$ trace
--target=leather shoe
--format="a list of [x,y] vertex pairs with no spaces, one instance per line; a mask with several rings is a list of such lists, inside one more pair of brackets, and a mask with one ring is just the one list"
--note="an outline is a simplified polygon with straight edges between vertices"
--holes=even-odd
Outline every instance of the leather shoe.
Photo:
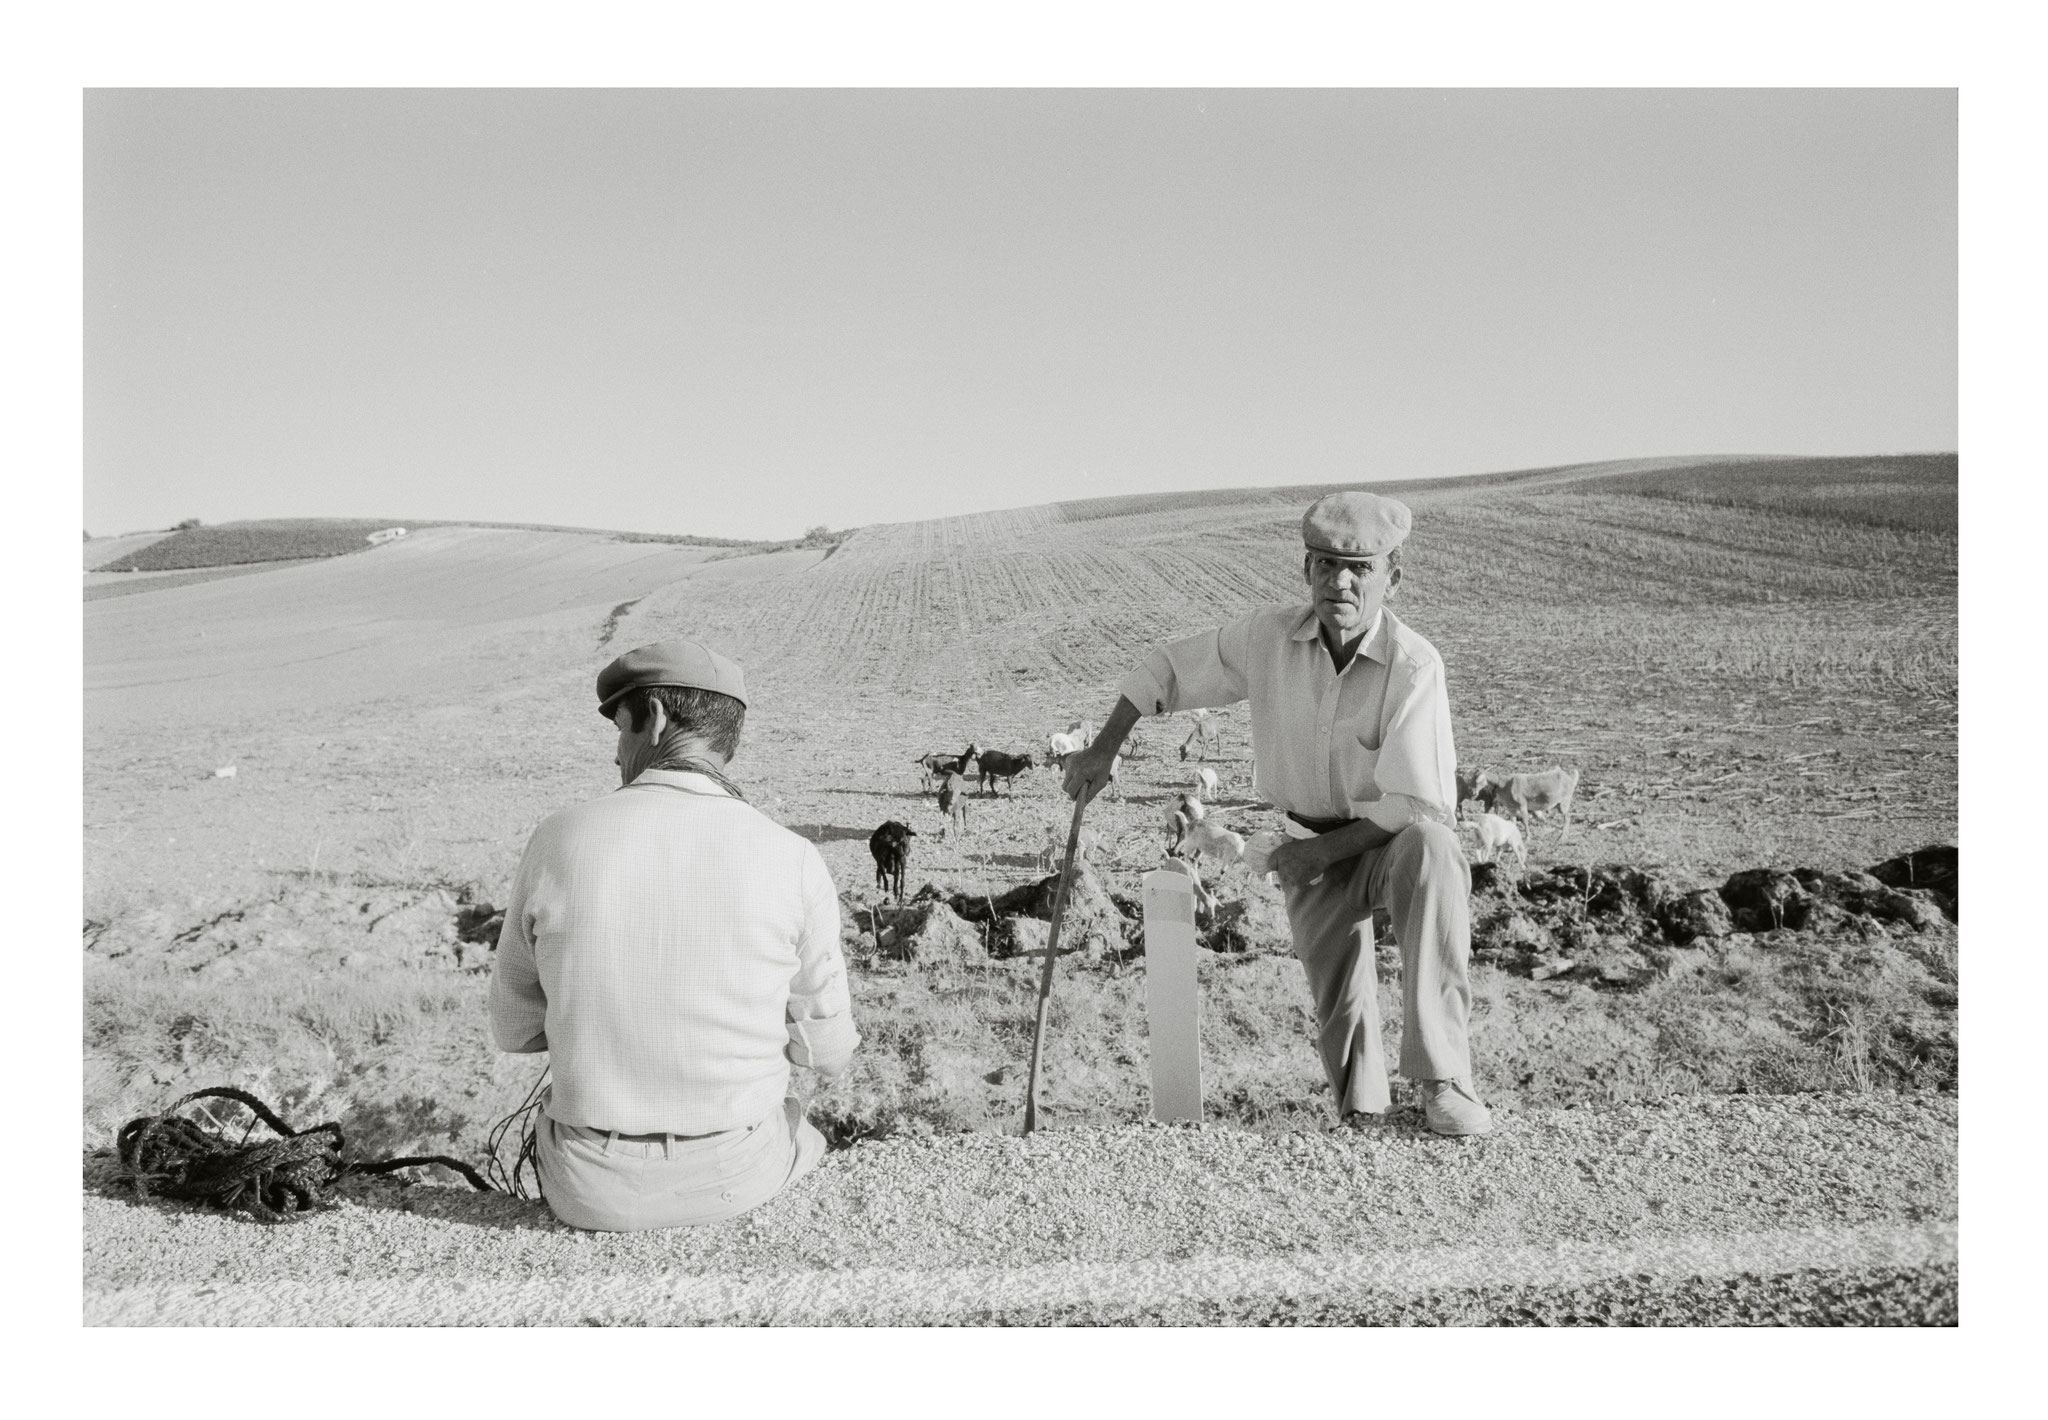
[[1465,1081],[1457,1079],[1421,1081],[1426,1122],[1431,1131],[1444,1136],[1466,1136],[1487,1133],[1491,1128],[1490,1114]]

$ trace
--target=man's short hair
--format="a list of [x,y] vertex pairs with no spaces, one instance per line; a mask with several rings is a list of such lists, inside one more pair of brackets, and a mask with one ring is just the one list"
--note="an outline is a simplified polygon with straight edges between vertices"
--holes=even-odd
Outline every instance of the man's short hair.
[[704,738],[715,752],[729,760],[737,749],[747,710],[741,701],[727,694],[698,688],[666,685],[637,688],[624,694],[619,705],[626,710],[632,730],[638,733],[651,713],[651,702],[660,702],[674,731],[678,729]]

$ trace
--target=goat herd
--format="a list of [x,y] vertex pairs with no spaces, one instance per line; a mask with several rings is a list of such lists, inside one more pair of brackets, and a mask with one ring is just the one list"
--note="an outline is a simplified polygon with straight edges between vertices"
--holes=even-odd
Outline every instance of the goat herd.
[[[1469,820],[1479,850],[1489,861],[1510,849],[1524,868],[1528,859],[1521,827],[1534,817],[1558,812],[1566,835],[1579,771],[1556,768],[1536,773],[1497,774],[1460,768],[1457,773],[1458,812],[1475,800],[1483,809]],[[1210,817],[1221,781],[1218,771],[1201,762],[1167,814],[1164,867],[1190,876],[1204,916],[1214,904],[1195,863],[1205,854],[1221,863],[1240,862],[1256,874],[1266,872],[1269,858],[1285,836],[1269,830],[1247,838]],[[967,830],[969,779],[978,779],[980,795],[991,798],[1041,762],[1031,754],[981,748],[971,741],[962,752],[930,752],[912,761],[921,769],[925,791],[935,793],[944,837]],[[869,838],[878,891],[901,902],[910,839],[918,834],[908,824],[892,819],[877,827]],[[1220,746],[1220,722],[1210,711],[1195,711],[1193,726],[1178,748],[1181,761],[1203,761]],[[1043,763],[1064,770],[1069,757],[1093,741],[1095,726],[1079,719],[1047,739]],[[1040,870],[1051,873],[1065,845],[1063,829],[1055,822],[1039,855]],[[1084,860],[1100,850],[1103,840],[1093,829],[1083,829],[1077,852]],[[1118,792],[1117,757],[1107,792]]]

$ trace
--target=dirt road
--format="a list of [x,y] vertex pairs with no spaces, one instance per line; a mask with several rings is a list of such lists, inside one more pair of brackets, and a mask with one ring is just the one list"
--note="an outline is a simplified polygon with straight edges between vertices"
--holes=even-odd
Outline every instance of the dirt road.
[[108,1180],[105,1159],[87,1160],[85,1318],[87,1324],[1378,1324],[1382,1323],[1949,1324],[1957,1321],[1957,1108],[1953,1096],[1682,1097],[1651,1104],[1505,1115],[1494,1136],[1459,1142],[1435,1139],[1402,1114],[1372,1131],[1265,1136],[1237,1129],[1151,1126],[875,1141],[829,1156],[814,1175],[761,1209],[725,1224],[679,1233],[594,1236],[555,1225],[542,1205],[455,1188],[363,1181],[335,1211],[275,1229],[177,1204],[139,1203]]

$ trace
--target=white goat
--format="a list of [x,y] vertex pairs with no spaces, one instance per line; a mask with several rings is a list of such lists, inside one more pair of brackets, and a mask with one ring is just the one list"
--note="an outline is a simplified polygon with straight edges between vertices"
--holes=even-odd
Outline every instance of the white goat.
[[1179,753],[1182,762],[1190,758],[1205,759],[1210,751],[1220,749],[1220,735],[1221,725],[1207,709],[1197,709],[1189,712],[1193,720],[1193,727],[1180,747]]
[[1241,861],[1246,850],[1243,836],[1216,823],[1204,821],[1190,826],[1181,843],[1181,856],[1191,858],[1206,852],[1229,861]]
[[1160,869],[1183,874],[1191,880],[1194,891],[1198,920],[1213,915],[1216,900],[1204,884],[1195,864],[1179,858],[1168,856],[1160,864]]
[[1220,781],[1216,770],[1203,766],[1192,773],[1192,781],[1200,793],[1211,800],[1216,796]]
[[1481,813],[1472,820],[1479,848],[1486,854],[1485,861],[1496,861],[1502,848],[1511,848],[1515,853],[1519,867],[1526,868],[1526,850],[1521,830],[1515,822],[1491,813]]

